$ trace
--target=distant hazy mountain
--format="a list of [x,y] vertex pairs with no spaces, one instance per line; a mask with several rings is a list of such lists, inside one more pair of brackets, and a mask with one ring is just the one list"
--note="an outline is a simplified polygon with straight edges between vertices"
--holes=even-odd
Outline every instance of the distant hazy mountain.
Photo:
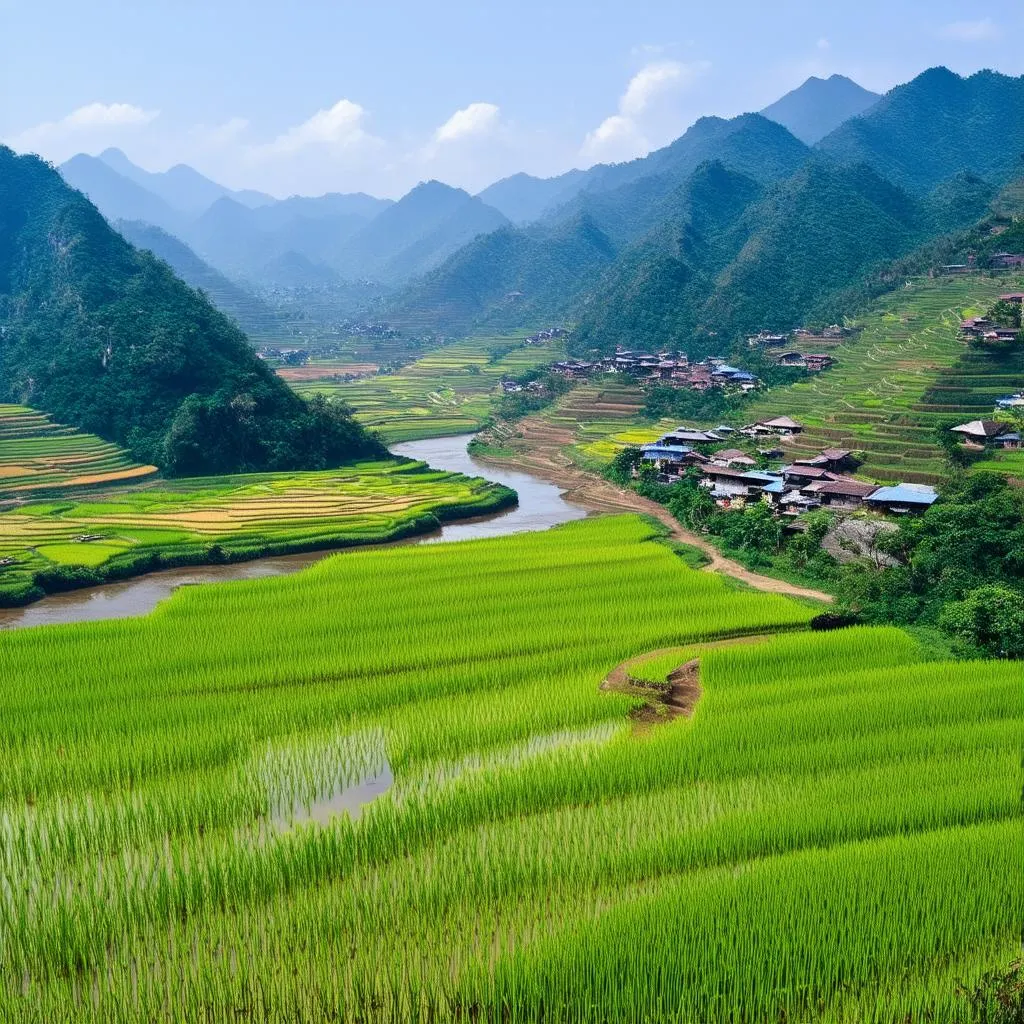
[[835,74],[826,79],[811,76],[801,85],[761,111],[763,116],[784,126],[797,138],[809,145],[813,145],[848,119],[863,113],[880,100],[880,95],[865,89],[845,76]]
[[339,275],[326,264],[315,262],[304,255],[293,250],[289,250],[272,258],[253,275],[255,280],[267,286],[290,289],[340,284]]
[[211,180],[187,165],[179,164],[164,172],[149,172],[132,163],[122,151],[116,148],[107,148],[97,157],[120,174],[158,196],[174,208],[186,213],[197,214],[222,197],[228,196],[244,205],[255,208],[276,202],[273,196],[250,190],[232,190]]
[[258,342],[275,337],[280,327],[277,315],[258,297],[230,280],[198,257],[190,248],[178,239],[155,226],[136,221],[119,221],[114,225],[118,232],[137,248],[147,250],[166,262],[179,277],[194,288],[201,289],[215,306],[223,313],[233,318],[252,340]]
[[984,70],[964,79],[944,68],[932,68],[905,85],[895,87],[862,116],[847,121],[817,144],[821,151],[845,163],[865,162],[891,181],[914,192],[923,193],[963,170],[1000,182],[1009,179],[1024,148],[1024,76],[1015,78]]
[[425,272],[475,237],[508,225],[509,221],[503,214],[463,190],[454,188],[437,181],[429,181],[419,185],[382,212],[347,240],[332,265],[345,277],[377,279],[386,284],[393,284]]
[[156,225],[172,233],[180,233],[187,223],[187,216],[147,189],[117,172],[106,161],[84,154],[78,154],[60,166],[59,171],[67,183],[85,194],[109,221],[125,220],[142,221]]
[[451,331],[464,331],[483,318],[492,323],[516,325],[567,307],[574,298],[612,264],[616,255],[615,246],[585,214],[566,222],[519,229],[510,226],[478,237],[409,288],[400,306],[407,316],[421,322],[424,315]]
[[478,198],[501,212],[514,224],[523,225],[539,219],[545,212],[570,200],[582,187],[587,175],[585,171],[575,169],[555,177],[545,179],[522,173],[514,174],[493,184],[478,194]]

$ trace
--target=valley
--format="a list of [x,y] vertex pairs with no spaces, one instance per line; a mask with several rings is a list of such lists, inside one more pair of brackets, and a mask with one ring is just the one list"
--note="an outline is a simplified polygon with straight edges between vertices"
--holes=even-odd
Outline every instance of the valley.
[[[922,60],[999,53],[1010,14],[942,25],[933,10],[796,20],[791,12],[605,11],[452,11],[323,6],[226,12],[216,0],[185,20],[139,8],[113,31],[100,2],[66,37],[66,17],[48,19],[48,55],[24,109],[51,88],[127,91],[17,131],[0,121],[0,720],[0,1021],[25,1022],[265,1024],[1020,1024],[1024,1010],[1020,685],[1024,630],[1024,77],[984,69],[961,75]],[[830,70],[855,65],[860,20],[873,32],[864,86]],[[631,43],[629,79],[616,99],[605,79]],[[720,21],[729,45],[705,61],[708,19]],[[800,67],[822,70],[766,106]],[[160,24],[158,54],[138,27]]]

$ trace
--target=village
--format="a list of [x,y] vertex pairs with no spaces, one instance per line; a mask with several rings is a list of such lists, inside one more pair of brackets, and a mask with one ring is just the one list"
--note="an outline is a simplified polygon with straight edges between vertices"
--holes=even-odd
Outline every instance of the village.
[[[937,492],[932,486],[910,483],[879,485],[859,480],[848,474],[859,464],[855,452],[838,448],[825,449],[815,456],[783,463],[785,452],[778,444],[804,431],[803,424],[783,415],[736,429],[722,424],[709,431],[682,426],[641,447],[641,466],[648,465],[660,483],[678,483],[690,470],[699,474],[700,482],[721,509],[742,509],[754,502],[764,502],[783,517],[794,520],[803,513],[823,508],[849,512],[863,508],[896,515],[920,513],[937,501]],[[743,438],[755,447],[758,459],[737,447],[714,447]]]
[[[633,377],[643,386],[664,386],[701,391],[716,387],[732,392],[747,393],[761,388],[763,383],[757,375],[741,367],[731,366],[724,357],[712,356],[694,362],[682,351],[641,352],[618,346],[615,353],[594,361],[566,360],[552,363],[552,372],[572,380],[581,380],[605,373],[624,373]],[[832,325],[817,333],[807,328],[798,328],[786,333],[761,332],[747,338],[748,348],[760,350],[778,366],[818,373],[834,365],[835,357],[826,351],[809,351],[836,346],[854,332],[852,328]],[[550,332],[542,332],[526,341],[532,343]]]

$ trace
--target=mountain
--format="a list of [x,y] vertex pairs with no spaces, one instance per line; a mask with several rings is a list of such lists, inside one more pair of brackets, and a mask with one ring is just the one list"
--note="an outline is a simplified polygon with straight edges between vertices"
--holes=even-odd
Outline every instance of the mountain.
[[337,274],[325,264],[312,261],[302,254],[293,250],[289,250],[270,259],[254,276],[262,283],[270,287],[290,289],[340,284],[340,280]]
[[331,263],[343,276],[376,279],[386,284],[394,284],[429,270],[476,236],[494,231],[509,224],[508,219],[498,211],[461,189],[453,188],[437,181],[429,181],[418,185],[397,202],[389,206],[347,240]]
[[179,164],[164,172],[149,172],[137,166],[118,148],[107,148],[97,157],[118,173],[158,196],[172,207],[186,213],[197,214],[222,197],[228,196],[253,209],[275,203],[274,196],[251,190],[234,191],[213,181],[187,165]]
[[80,153],[61,165],[60,172],[66,182],[84,194],[112,222],[120,220],[141,221],[156,225],[172,233],[182,232],[188,219],[161,198],[137,183],[123,176],[101,159]]
[[564,310],[589,282],[595,280],[615,259],[617,249],[586,214],[555,225],[536,225],[523,231],[509,226],[479,237],[409,288],[400,301],[398,318],[420,322],[424,315],[454,333],[465,331],[483,318],[493,324],[516,326],[535,317]]
[[718,165],[701,169],[679,194],[680,213],[623,253],[601,283],[582,315],[572,343],[578,353],[594,348],[607,351],[619,344],[685,348],[692,356],[726,352],[742,334],[762,329],[789,329],[809,319],[835,318],[844,312],[839,297],[893,259],[907,254],[939,231],[949,231],[971,222],[989,187],[970,176],[959,176],[922,202],[882,178],[867,165],[848,167],[818,156],[785,180],[763,189]]
[[586,178],[586,172],[574,169],[553,178],[543,179],[523,173],[518,173],[500,180],[478,194],[479,199],[503,213],[513,224],[524,225],[538,219],[547,211],[568,201],[578,192]]
[[119,233],[138,249],[147,250],[168,264],[176,275],[192,287],[203,291],[209,299],[221,312],[230,317],[256,342],[275,338],[281,329],[279,318],[270,307],[255,295],[233,282],[203,261],[183,242],[157,227],[137,221],[119,221],[114,225]]
[[381,450],[339,407],[302,401],[256,357],[244,334],[201,294],[175,277],[166,263],[136,248],[114,231],[95,207],[43,161],[0,147],[0,366],[0,400],[25,403],[53,414],[58,419],[128,447],[138,459],[180,474],[322,467]]
[[865,163],[896,184],[920,195],[963,170],[997,182],[1008,181],[1024,148],[1024,76],[1015,78],[984,70],[965,79],[942,67],[928,70],[906,84],[894,88],[862,116],[849,120],[817,143],[820,151],[846,164]]
[[[713,161],[756,183],[768,183],[792,173],[809,158],[811,151],[781,126],[753,113],[732,119],[703,118],[669,146],[626,164],[596,166],[571,182],[577,194],[520,232],[518,237],[504,233],[490,242],[482,238],[448,259],[421,287],[410,288],[398,305],[402,314],[436,320],[451,330],[447,317],[458,309],[459,324],[464,326],[470,309],[477,320],[506,323],[517,308],[537,317],[563,311],[571,298],[588,294],[616,254],[674,215],[673,195],[700,166]],[[529,278],[528,260],[540,266],[557,266],[557,288],[547,288]],[[561,263],[579,237],[592,240],[581,248],[588,258]],[[507,292],[523,292],[530,299],[510,308],[503,298]],[[486,260],[511,260],[508,266],[485,267]],[[554,304],[545,308],[542,299]]]
[[845,76],[835,74],[826,79],[811,76],[801,85],[761,111],[761,115],[784,126],[796,137],[808,145],[813,145],[848,119],[864,113],[881,98],[878,94],[865,89]]

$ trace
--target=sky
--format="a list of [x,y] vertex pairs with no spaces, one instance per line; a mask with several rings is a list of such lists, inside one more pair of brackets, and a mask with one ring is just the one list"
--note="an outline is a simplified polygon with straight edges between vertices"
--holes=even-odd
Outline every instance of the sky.
[[669,143],[702,115],[732,116],[767,105],[809,77],[840,73],[880,93],[940,63],[963,75],[987,67],[1012,75],[1024,74],[1024,4],[1019,0],[802,0],[693,2],[689,0],[514,0],[383,0],[352,2],[257,0],[0,0],[0,37],[7,43],[0,67],[0,140],[20,152],[35,152],[58,163],[73,155],[118,146],[138,165],[157,171],[183,161],[230,187],[259,189],[278,196],[361,191],[396,198],[420,181],[436,178],[474,192],[517,170],[544,176],[596,163],[629,159]]

